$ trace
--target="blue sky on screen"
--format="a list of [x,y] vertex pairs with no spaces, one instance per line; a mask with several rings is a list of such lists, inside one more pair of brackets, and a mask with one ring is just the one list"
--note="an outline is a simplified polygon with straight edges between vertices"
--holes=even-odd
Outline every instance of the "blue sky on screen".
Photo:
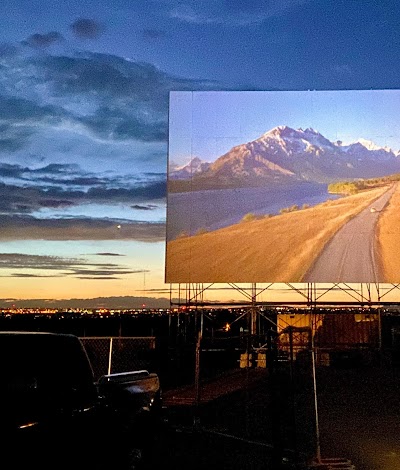
[[[58,299],[137,295],[165,290],[164,263],[169,96],[170,91],[311,90],[395,89],[399,87],[398,60],[400,45],[398,38],[399,2],[391,0],[377,2],[342,0],[230,0],[181,1],[175,0],[89,0],[56,2],[52,0],[2,0],[0,8],[0,298],[13,300],[27,298]],[[256,129],[249,120],[249,131],[261,134],[269,129],[268,123],[260,123]],[[396,109],[397,103],[388,100],[384,110]],[[324,133],[324,121],[322,117],[317,128]]]
[[277,126],[286,125],[295,129],[313,128],[331,141],[341,140],[346,145],[363,138],[383,147],[387,146],[396,151],[400,150],[400,124],[398,118],[400,107],[400,92],[396,90],[352,90],[314,91],[267,91],[185,92],[172,92],[170,96],[170,138],[169,153],[170,161],[179,164],[185,164],[194,156],[206,161],[213,161],[236,145],[255,140],[268,131]]

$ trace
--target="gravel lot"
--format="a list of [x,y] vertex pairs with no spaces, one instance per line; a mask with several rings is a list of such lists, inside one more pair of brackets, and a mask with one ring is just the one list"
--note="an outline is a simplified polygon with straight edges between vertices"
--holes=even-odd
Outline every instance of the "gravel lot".
[[[286,363],[274,372],[274,376],[266,375],[243,389],[229,393],[198,407],[190,406],[170,406],[165,409],[165,420],[146,468],[158,468],[162,465],[176,470],[201,469],[253,470],[306,469],[306,464],[316,453],[316,433],[312,377],[309,367],[295,363],[292,368]],[[321,367],[317,369],[316,379],[317,383],[318,425],[321,457],[345,457],[351,460],[357,470],[400,470],[400,369],[387,363],[362,365],[349,363],[334,367]]]

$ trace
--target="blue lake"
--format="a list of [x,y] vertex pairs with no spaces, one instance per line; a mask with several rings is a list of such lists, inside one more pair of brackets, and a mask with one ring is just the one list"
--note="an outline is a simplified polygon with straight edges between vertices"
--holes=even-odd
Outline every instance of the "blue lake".
[[184,232],[189,235],[195,234],[202,229],[210,231],[225,227],[239,222],[246,214],[251,213],[256,215],[277,214],[284,208],[297,204],[300,208],[305,204],[312,206],[323,202],[329,199],[336,199],[340,196],[327,193],[327,184],[305,183],[300,183],[289,187],[272,189],[268,187],[246,188],[213,190],[178,193],[169,193],[167,205],[167,240],[172,240]]

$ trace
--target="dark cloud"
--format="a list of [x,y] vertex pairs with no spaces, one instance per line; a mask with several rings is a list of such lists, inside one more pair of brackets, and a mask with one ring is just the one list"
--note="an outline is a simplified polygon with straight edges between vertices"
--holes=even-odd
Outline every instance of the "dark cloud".
[[168,130],[164,122],[147,122],[135,117],[130,117],[117,124],[114,128],[111,137],[118,139],[130,139],[141,140],[145,142],[163,142],[167,140],[168,134]]
[[[33,129],[27,126],[22,123],[16,127],[13,122],[8,123],[4,122],[5,123],[0,123],[0,151],[8,152],[12,152],[16,151],[25,146],[27,139],[33,134]],[[1,105],[1,96],[0,98],[0,107]]]
[[51,274],[51,275],[43,273],[32,273],[16,272],[5,275],[0,275],[2,277],[30,278],[71,276],[81,279],[100,279],[117,278],[124,275],[143,273],[145,270],[131,270],[121,265],[109,263],[104,264],[100,263],[90,263],[84,259],[72,259],[59,257],[36,255],[30,255],[18,253],[0,253],[0,273],[2,269],[8,270],[21,270],[26,269],[40,271],[63,271]]
[[[66,189],[67,185],[79,181],[82,186],[81,178],[77,180],[58,181],[54,179],[46,179],[54,184],[46,188],[27,184],[23,187],[0,182],[0,213],[11,214],[32,213],[44,207],[54,208],[59,207],[67,207],[92,202],[103,203],[108,205],[120,203],[130,203],[134,201],[157,200],[166,198],[166,181],[152,181],[141,183],[131,188],[108,188],[107,184],[113,181],[106,182],[100,187],[101,179],[91,179],[91,183],[99,183],[99,187],[90,187],[87,191]],[[29,170],[10,165],[2,164],[0,168],[0,176],[7,177],[21,177],[22,174],[26,175],[24,181],[29,181]],[[89,185],[89,179],[84,179],[85,183]],[[152,209],[151,205],[147,208]]]
[[0,177],[20,178],[24,170],[20,165],[10,164],[0,164]]
[[56,92],[62,94],[87,94],[92,97],[96,94],[99,98],[99,105],[95,113],[91,116],[79,117],[80,122],[101,135],[119,139],[133,138],[146,141],[167,141],[169,94],[169,90],[215,89],[216,83],[206,80],[191,80],[183,79],[169,75],[161,71],[151,64],[128,61],[120,57],[103,54],[86,53],[84,57],[48,57],[40,60],[40,67],[43,68],[49,80],[53,80],[53,85]]
[[153,29],[144,29],[142,34],[145,39],[150,39],[152,40],[162,38],[166,36],[166,32],[161,30]]
[[0,213],[7,214],[22,213],[28,213],[34,210],[38,207],[37,201],[39,192],[35,189],[21,188],[14,186],[0,183]]
[[127,109],[123,111],[107,106],[101,106],[93,116],[80,118],[79,121],[96,133],[109,138],[119,140],[133,139],[148,142],[155,142],[166,141],[168,135],[166,120],[153,122],[154,117],[147,118],[143,116],[139,117],[130,115]]
[[135,204],[137,205],[132,205],[131,208],[137,210],[141,210],[145,211],[154,210],[158,208],[158,206],[150,204],[145,205],[141,205]]
[[124,270],[118,267],[114,267],[116,268],[111,270],[93,269],[77,269],[72,272],[67,274],[76,275],[85,275],[93,277],[102,276],[125,275],[132,274],[143,273],[143,270]]
[[116,221],[108,219],[88,219],[84,218],[54,219],[39,219],[29,216],[12,216],[0,215],[0,240],[87,240],[133,240],[147,242],[159,242],[165,240],[165,223],[153,222],[146,222],[124,221],[123,225],[123,229],[117,229]]
[[3,121],[7,120],[12,122],[24,120],[29,120],[33,118],[40,119],[47,117],[51,117],[59,114],[54,107],[46,105],[41,106],[33,102],[33,101],[22,98],[0,96],[1,117]]
[[82,263],[82,260],[58,257],[37,255],[30,255],[18,253],[0,253],[0,269],[14,269],[55,270],[70,268]]
[[61,34],[55,31],[50,32],[45,34],[41,34],[37,33],[30,36],[23,43],[31,47],[40,48],[46,48],[52,45],[52,44],[61,42],[64,38]]
[[86,39],[95,39],[101,36],[105,28],[98,22],[92,19],[84,18],[79,18],[72,23],[70,27],[73,33],[77,38]]
[[66,200],[45,199],[41,199],[43,200],[38,201],[39,206],[43,207],[52,208],[56,208],[69,207],[75,205],[74,202]]
[[63,180],[63,184],[67,185],[82,186],[92,186],[105,184],[108,182],[105,178],[101,178],[92,176],[90,177],[80,177],[69,179],[65,179]]
[[0,59],[1,57],[5,58],[8,57],[12,57],[16,55],[18,51],[18,49],[15,45],[8,43],[0,43]]
[[30,168],[16,164],[0,163],[0,177],[7,178],[20,179],[24,181],[24,185],[26,188],[26,181],[37,182],[48,182],[59,185],[61,184],[66,185],[71,184],[84,186],[92,184],[93,185],[101,183],[105,184],[107,180],[103,178],[84,176],[73,176],[83,172],[78,165],[60,164],[52,164],[37,168]]
[[87,193],[87,195],[90,199],[97,200],[103,200],[126,201],[132,201],[132,199],[161,199],[166,197],[166,181],[157,181],[151,182],[130,189],[118,188],[105,189],[103,188],[90,188]]
[[[61,180],[54,176],[43,176],[45,177],[35,178],[34,181],[39,182],[48,183],[52,186],[56,185],[61,187],[61,186],[65,187],[70,186],[87,186],[106,185],[110,181],[106,179],[93,176],[87,177],[65,178],[65,177]],[[114,183],[118,180],[115,178]]]
[[83,280],[118,280],[119,278],[120,277],[110,276],[77,276],[78,279]]
[[24,139],[0,138],[0,151],[10,152],[14,152],[18,150],[24,146]]
[[77,164],[50,164],[43,167],[32,169],[26,167],[22,168],[15,165],[15,168],[7,168],[12,165],[8,165],[5,169],[0,163],[0,177],[3,169],[4,173],[14,171],[17,177],[17,171],[22,179],[29,180],[33,182],[38,182],[49,183],[53,186],[65,187],[68,186],[89,186],[106,185],[112,182],[115,186],[119,179],[115,177],[111,179],[86,174]]
[[[122,97],[133,91],[131,83],[135,76],[129,77],[128,72],[121,69],[118,58],[114,63],[108,56],[103,60],[102,54],[86,54],[85,57],[76,57],[58,56],[42,58],[38,64],[51,74],[55,73],[56,82],[54,84],[58,92],[84,93],[85,92],[90,93],[95,91],[102,94],[103,98],[107,97],[111,98]],[[51,80],[52,77],[48,75],[46,78]],[[119,107],[114,103],[115,109]]]
[[[58,275],[47,276],[45,275],[32,274],[22,273],[14,273],[10,276],[12,277],[21,278],[47,278],[52,277],[50,278],[58,277],[62,277]],[[4,276],[0,276],[1,277],[6,277]]]
[[[74,123],[85,127],[93,133],[108,141],[130,139],[147,142],[167,142],[169,94],[169,90],[198,90],[221,89],[221,85],[211,81],[185,79],[173,76],[163,72],[151,64],[131,61],[113,55],[85,52],[69,56],[45,55],[20,56],[4,59],[7,73],[7,96],[0,94],[0,108],[2,112],[3,121],[7,126],[0,135],[0,148],[14,150],[22,146],[26,139],[23,133],[35,133],[47,126],[61,125],[67,122],[72,129]],[[91,113],[81,113],[79,105],[70,106],[77,101],[83,105],[90,103]],[[22,94],[21,90],[44,90],[44,93]],[[53,98],[57,105],[48,105],[49,98]],[[39,120],[43,125],[38,127]]]
[[139,273],[143,273],[143,270],[128,270],[116,265],[108,265],[110,266],[114,266],[113,269],[101,269],[85,268],[72,270],[71,272],[64,274],[80,279],[104,280],[113,279],[120,279],[121,276],[135,274]]
[[63,164],[53,163],[47,165],[43,167],[32,170],[31,171],[35,173],[55,173],[53,174],[67,173],[71,171],[77,170],[79,168],[77,165]]
[[106,252],[100,252],[95,254],[98,256],[117,256],[115,257],[126,256],[118,253]]
[[0,94],[0,108],[1,112],[0,135],[0,151],[5,151],[12,152],[18,150],[24,146],[33,133],[37,132],[37,126],[39,122],[56,124],[60,122],[61,117],[64,117],[68,114],[61,108],[45,104],[41,105],[27,99],[19,97],[5,97]]

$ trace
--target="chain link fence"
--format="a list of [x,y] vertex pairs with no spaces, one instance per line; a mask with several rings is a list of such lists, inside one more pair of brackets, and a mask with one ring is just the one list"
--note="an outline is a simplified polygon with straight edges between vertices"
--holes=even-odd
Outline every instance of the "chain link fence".
[[145,369],[151,371],[157,370],[158,366],[156,358],[156,337],[80,337],[83,343],[92,365],[95,380],[98,380],[102,375]]

